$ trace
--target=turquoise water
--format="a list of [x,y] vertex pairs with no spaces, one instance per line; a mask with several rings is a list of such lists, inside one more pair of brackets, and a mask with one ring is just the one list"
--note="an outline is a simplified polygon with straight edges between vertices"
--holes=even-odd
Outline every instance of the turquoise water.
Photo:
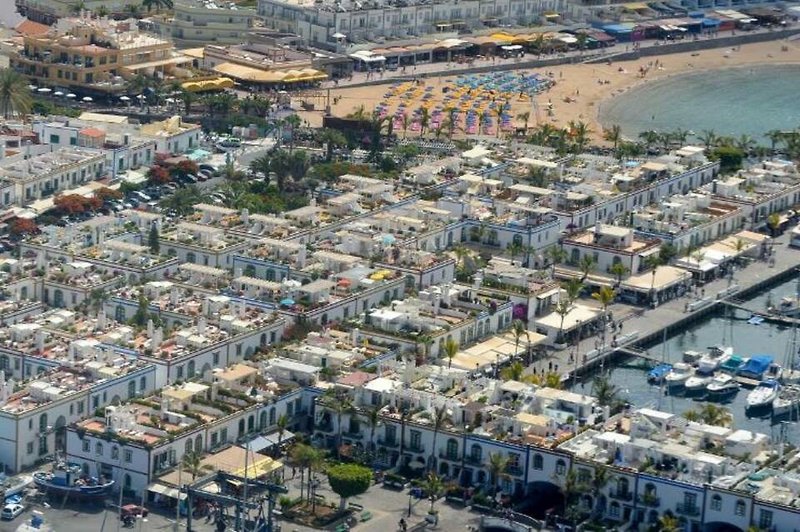
[[[668,333],[666,345],[661,344],[649,347],[650,354],[661,357],[670,362],[680,361],[685,350],[705,351],[708,346],[723,344],[733,346],[736,354],[745,357],[757,354],[771,354],[778,363],[784,364],[792,341],[793,331],[787,327],[766,323],[751,326],[745,319],[728,317],[721,313],[698,322],[685,330]],[[631,367],[622,363],[611,368],[611,379],[620,391],[620,395],[635,406],[655,408],[679,414],[703,405],[701,400],[684,397],[679,393],[674,396],[666,395],[659,386],[647,384],[647,370]],[[724,405],[733,415],[735,428],[743,428],[760,432],[778,438],[779,429],[775,421],[767,414],[762,417],[748,417],[745,411],[745,402],[749,389],[743,388]],[[774,302],[785,296],[794,294],[797,289],[797,280],[792,280],[772,288],[770,296],[766,293],[752,299],[748,306],[756,310],[766,309],[768,296]],[[795,422],[788,425],[787,439],[795,444],[800,444],[800,424]],[[574,388],[591,394],[591,380]],[[796,335],[800,345],[800,329]],[[635,362],[627,359],[627,364]]]
[[713,130],[717,135],[736,136],[746,134],[768,145],[763,133],[773,129],[792,129],[800,127],[800,105],[797,98],[797,88],[800,84],[800,65],[774,65],[755,67],[728,68],[676,76],[647,83],[605,102],[600,108],[600,120],[603,125],[619,124],[626,138],[634,139],[644,130],[672,131],[680,128],[700,134],[704,130]]

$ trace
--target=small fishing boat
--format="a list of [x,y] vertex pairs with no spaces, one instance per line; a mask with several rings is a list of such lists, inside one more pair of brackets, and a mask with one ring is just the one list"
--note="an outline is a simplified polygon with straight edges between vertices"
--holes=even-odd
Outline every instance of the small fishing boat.
[[747,358],[743,358],[736,355],[732,355],[720,365],[719,370],[726,373],[733,374],[737,372],[739,368],[743,366],[748,360]]
[[718,399],[733,395],[739,391],[739,385],[731,375],[722,373],[713,377],[706,388],[707,397],[710,399]]
[[773,314],[788,317],[796,317],[800,316],[800,298],[796,294],[795,295],[783,297],[778,304],[768,308],[768,311]]
[[685,381],[684,386],[685,393],[688,395],[701,393],[705,392],[708,385],[711,381],[713,377],[700,374],[696,374],[691,376]]
[[20,475],[13,477],[7,477],[4,475],[0,475],[0,491],[3,495],[3,498],[7,500],[11,497],[21,494],[27,488],[33,484],[33,477],[29,475]]
[[793,417],[800,413],[800,386],[796,385],[786,385],[779,390],[777,395],[772,404],[772,413],[773,417],[780,417],[784,416]]
[[780,386],[777,380],[769,379],[759,383],[747,396],[746,401],[746,409],[750,410],[761,409],[772,405],[774,400],[778,397]]
[[694,373],[694,368],[688,364],[680,362],[673,365],[672,369],[664,376],[664,381],[668,389],[683,387],[685,383]]
[[51,472],[35,472],[33,478],[35,485],[44,490],[58,494],[72,496],[79,498],[102,498],[109,493],[115,482],[114,480],[99,479],[85,474],[80,466],[76,464],[68,464],[64,462],[58,462],[54,464]]
[[703,352],[694,350],[688,350],[683,353],[683,362],[694,365],[697,364],[704,354]]
[[729,346],[725,347],[721,346],[712,346],[708,348],[708,352],[702,356],[698,362],[698,371],[706,374],[710,374],[717,370],[723,362],[730,358],[733,354],[733,348]]
[[665,377],[672,369],[672,364],[659,364],[648,372],[647,379],[649,383],[654,384],[659,384],[663,381]]

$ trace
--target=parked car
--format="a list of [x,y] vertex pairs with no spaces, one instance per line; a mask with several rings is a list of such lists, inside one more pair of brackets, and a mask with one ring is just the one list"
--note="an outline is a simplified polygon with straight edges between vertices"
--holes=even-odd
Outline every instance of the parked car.
[[141,191],[134,191],[131,195],[141,202],[147,202],[152,201],[153,198]]
[[25,508],[22,504],[9,504],[5,505],[0,515],[3,520],[12,520],[24,512]]
[[212,175],[216,173],[217,169],[212,165],[206,163],[202,163],[198,165],[198,169],[210,172]]

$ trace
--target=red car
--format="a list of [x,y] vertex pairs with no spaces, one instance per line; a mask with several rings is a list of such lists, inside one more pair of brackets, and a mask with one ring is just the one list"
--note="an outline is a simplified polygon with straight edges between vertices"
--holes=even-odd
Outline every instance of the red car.
[[130,504],[122,506],[121,511],[120,518],[123,519],[130,517],[147,517],[149,512],[146,508],[136,505]]

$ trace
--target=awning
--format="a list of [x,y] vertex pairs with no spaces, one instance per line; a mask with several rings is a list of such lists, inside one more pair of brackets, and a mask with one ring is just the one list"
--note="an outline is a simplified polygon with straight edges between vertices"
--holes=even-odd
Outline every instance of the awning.
[[167,497],[174,499],[178,499],[179,496],[181,500],[185,500],[189,496],[185,493],[181,493],[177,488],[170,487],[160,483],[156,483],[148,485],[148,491],[154,493]]
[[124,68],[133,71],[161,66],[174,65],[189,63],[193,60],[191,57],[173,57],[164,59],[129,65],[124,65]]
[[[248,442],[246,446],[249,451],[256,452],[258,453],[267,449],[269,449],[277,445],[279,440],[278,433],[276,432],[271,434],[259,436]],[[289,442],[294,439],[294,434],[288,431],[284,431],[280,440],[281,444]]]
[[215,71],[228,77],[244,81],[262,83],[278,83],[284,81],[287,73],[279,71],[264,70],[231,63],[221,63],[212,68]]
[[537,299],[545,299],[553,296],[559,293],[561,289],[560,287],[557,287],[537,295],[536,296]]

